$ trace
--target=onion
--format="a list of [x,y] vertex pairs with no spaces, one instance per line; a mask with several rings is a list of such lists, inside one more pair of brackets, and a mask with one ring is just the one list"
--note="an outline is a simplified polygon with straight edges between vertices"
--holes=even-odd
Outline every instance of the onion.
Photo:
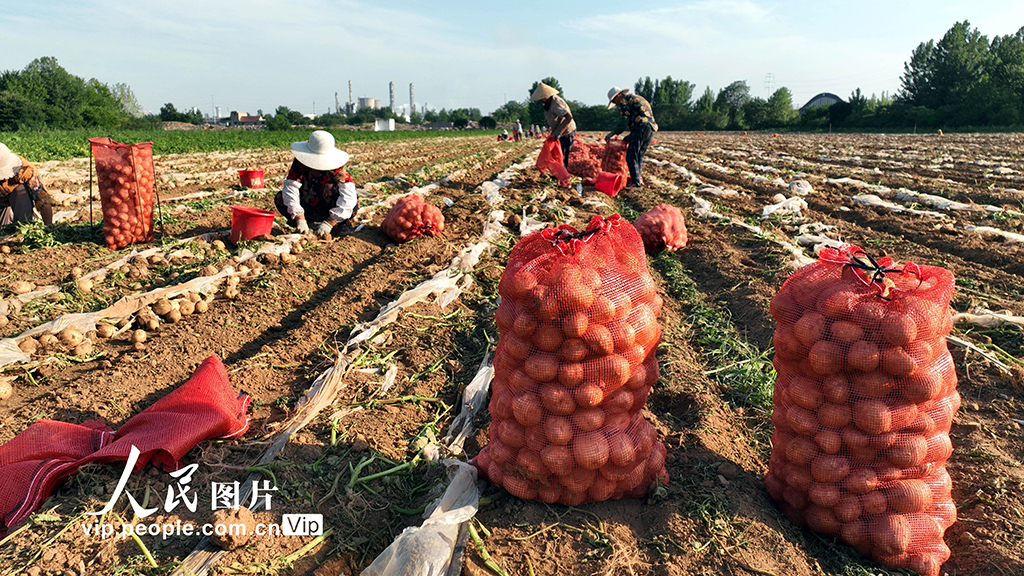
[[841,375],[829,375],[822,379],[822,391],[825,399],[831,402],[839,404],[844,403],[849,399],[850,387],[846,379]]
[[582,311],[568,313],[562,317],[561,326],[562,331],[566,338],[578,338],[583,336],[587,331],[589,324],[589,320],[586,313]]
[[785,411],[786,421],[792,430],[797,433],[809,437],[816,433],[818,428],[818,423],[815,415],[811,412],[797,406],[791,406]]
[[563,491],[562,487],[558,485],[551,485],[543,484],[538,487],[538,499],[543,502],[550,504],[556,503],[561,499]]
[[843,456],[833,455],[820,455],[815,457],[811,464],[811,472],[814,479],[820,482],[829,483],[839,482],[845,478],[850,470],[849,460]]
[[607,296],[601,295],[597,295],[591,305],[587,310],[587,314],[591,321],[597,324],[606,324],[614,318],[616,310],[615,305]]
[[801,359],[806,356],[807,348],[796,337],[793,328],[779,323],[773,335],[773,344],[775,351],[776,358],[792,361]]
[[857,324],[849,321],[835,321],[830,328],[830,334],[832,339],[836,342],[842,344],[851,344],[863,338],[864,334],[863,328]]
[[792,465],[787,468],[787,473],[784,479],[787,485],[802,493],[806,493],[814,480],[808,466],[800,466]]
[[536,388],[537,384],[522,371],[518,369],[514,369],[507,373],[506,382],[510,390],[517,393],[532,391]]
[[561,385],[571,388],[574,388],[582,383],[585,375],[583,365],[578,363],[563,363],[559,366],[558,373],[558,380]]
[[524,369],[527,376],[538,382],[549,382],[555,380],[558,374],[559,368],[559,361],[553,354],[541,353],[531,355],[527,358],[524,364]]
[[854,306],[851,315],[851,319],[867,331],[871,331],[880,327],[886,312],[885,307],[879,302],[872,300],[866,300],[860,302]]
[[852,315],[852,311],[858,300],[858,296],[856,292],[841,284],[825,289],[817,299],[816,307],[818,311],[826,317],[832,319],[843,319],[848,318]]
[[524,500],[532,500],[536,499],[537,491],[533,485],[533,483],[526,479],[513,476],[507,473],[504,478],[503,488],[514,496]]
[[943,463],[951,457],[953,449],[950,437],[946,432],[939,432],[928,437],[926,441],[927,445],[927,449],[925,461],[935,463]]
[[896,384],[893,377],[882,371],[875,371],[871,372],[854,374],[852,378],[854,389],[859,396],[874,398],[881,398],[886,396],[895,388]]
[[518,452],[516,459],[516,463],[524,473],[527,479],[535,480],[541,480],[549,475],[549,471],[541,460],[539,453],[529,449],[523,449]]
[[623,433],[611,434],[608,439],[610,463],[620,467],[630,466],[637,460],[637,451],[632,441],[629,436]]
[[605,326],[593,324],[589,326],[588,330],[583,336],[583,340],[595,354],[602,355],[608,355],[613,353],[615,348],[615,344],[610,331]]
[[769,310],[772,316],[780,323],[793,323],[801,317],[802,308],[793,298],[787,290],[780,290],[771,300],[769,306]]
[[538,349],[549,352],[555,352],[559,350],[563,341],[561,330],[558,328],[549,324],[543,324],[537,328],[532,337],[532,342]]
[[836,516],[840,521],[845,523],[853,521],[860,517],[862,509],[859,498],[855,495],[851,494],[845,494],[840,497],[839,501],[835,506],[833,510]]
[[508,285],[508,297],[515,300],[522,300],[537,284],[537,278],[532,272],[524,270],[519,270],[511,275],[511,280]]
[[631,409],[635,401],[633,393],[628,388],[621,388],[610,395],[612,396],[603,402],[602,407],[610,414],[625,412]]
[[876,473],[871,468],[863,467],[859,467],[852,470],[842,482],[842,486],[845,491],[854,494],[866,494],[876,489],[878,485],[878,481]]
[[616,483],[610,481],[599,476],[595,478],[588,492],[589,499],[596,502],[600,502],[605,501],[612,497],[616,490]]
[[[538,321],[534,316],[526,312],[521,312],[515,316],[510,325],[511,331],[521,338],[530,338],[538,326]],[[504,307],[499,305],[499,312]],[[511,310],[511,305],[507,308]]]
[[808,497],[813,503],[826,508],[831,508],[837,505],[841,497],[841,493],[838,487],[834,484],[829,484],[813,482],[808,491]]
[[887,500],[885,496],[882,492],[875,490],[862,495],[861,498],[861,503],[864,513],[869,514],[882,514],[886,512],[887,506]]
[[903,380],[903,385],[899,388],[903,398],[912,403],[919,404],[938,397],[942,392],[943,382],[943,378],[939,371],[929,368],[930,369],[919,370],[915,373],[910,375]]
[[519,425],[516,421],[510,419],[502,422],[501,426],[494,432],[502,441],[506,445],[511,448],[516,449],[521,448],[526,445],[526,432],[525,428]]
[[585,343],[580,339],[568,339],[563,342],[561,346],[560,352],[562,359],[568,362],[580,362],[588,355],[589,349]]
[[887,348],[882,350],[881,359],[881,364],[884,371],[894,376],[899,377],[910,375],[916,369],[917,365],[913,357],[902,347]]
[[629,362],[622,356],[613,354],[597,360],[596,365],[597,369],[595,375],[597,380],[602,384],[603,389],[607,392],[614,390],[624,385],[628,380],[631,375]]
[[636,341],[636,330],[628,322],[622,321],[615,321],[605,324],[609,330],[615,343],[614,348],[616,352],[620,352],[633,348]]

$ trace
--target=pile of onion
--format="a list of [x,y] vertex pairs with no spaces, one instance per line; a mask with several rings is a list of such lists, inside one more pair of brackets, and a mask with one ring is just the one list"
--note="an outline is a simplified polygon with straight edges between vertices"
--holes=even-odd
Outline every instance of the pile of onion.
[[601,168],[601,158],[603,154],[603,147],[597,146],[599,150],[598,155],[594,154],[592,145],[584,143],[577,137],[570,149],[567,165],[568,172],[573,175],[585,178],[593,178],[597,176]]
[[403,243],[421,235],[436,236],[442,233],[444,229],[444,217],[439,208],[426,203],[419,194],[410,194],[398,200],[385,217],[382,226],[383,231],[396,242]]
[[605,147],[601,165],[601,171],[606,172],[621,174],[624,179],[629,177],[629,172],[626,160],[627,144],[625,140],[620,140],[616,138],[608,141]]
[[949,433],[953,415],[960,405],[956,375],[945,337],[952,327],[949,305],[954,285],[953,275],[943,268],[910,264],[895,269],[890,258],[879,259],[876,269],[855,245],[823,250],[818,261],[797,271],[786,281],[771,303],[771,313],[778,323],[774,335],[776,379],[774,398],[772,453],[765,481],[769,493],[791,520],[826,535],[840,538],[862,553],[889,567],[909,569],[925,576],[936,576],[951,553],[943,541],[944,531],[956,520],[956,509],[951,497],[951,481],[944,464],[953,453]]
[[592,219],[582,237],[568,224],[532,233],[515,245],[499,284],[501,302],[495,314],[500,336],[494,362],[494,381],[489,408],[491,414],[490,441],[473,461],[483,475],[519,498],[571,505],[645,495],[653,480],[667,481],[664,445],[658,441],[656,429],[640,414],[659,371],[654,352],[661,337],[657,319],[662,303],[647,267],[641,241],[633,226],[616,214],[606,219],[599,216]]

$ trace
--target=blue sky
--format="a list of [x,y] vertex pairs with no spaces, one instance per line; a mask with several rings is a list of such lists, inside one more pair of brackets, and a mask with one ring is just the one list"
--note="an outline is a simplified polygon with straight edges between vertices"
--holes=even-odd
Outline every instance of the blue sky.
[[698,96],[708,85],[715,92],[736,80],[746,80],[752,95],[767,98],[771,89],[790,88],[797,106],[826,90],[845,98],[857,87],[866,95],[898,92],[903,66],[919,43],[938,39],[958,21],[966,20],[988,38],[1014,33],[1024,25],[1024,0],[889,0],[885,1],[719,0],[624,2],[465,1],[235,0],[82,0],[7,2],[0,70],[20,70],[36,57],[53,56],[71,74],[108,83],[127,83],[145,110],[155,112],[168,101],[181,110],[195,106],[209,114],[219,105],[223,116],[232,110],[272,112],[279,104],[308,114],[333,108],[335,91],[343,104],[348,98],[348,80],[353,82],[353,98],[374,97],[388,104],[388,83],[394,81],[396,107],[409,105],[409,83],[414,83],[416,107],[442,108],[475,107],[488,114],[507,100],[525,100],[532,82],[551,75],[560,80],[566,99],[602,105],[611,86],[631,87],[641,77],[682,79],[695,83]]

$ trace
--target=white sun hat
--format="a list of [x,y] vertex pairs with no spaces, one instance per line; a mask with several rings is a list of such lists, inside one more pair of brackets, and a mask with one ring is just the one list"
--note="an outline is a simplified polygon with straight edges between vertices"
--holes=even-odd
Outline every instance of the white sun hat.
[[531,101],[540,101],[558,94],[558,90],[542,82],[540,82],[531,95]]
[[616,95],[624,92],[628,92],[628,88],[623,89],[616,86],[613,86],[608,92],[607,96],[609,100],[608,109],[612,108],[617,105],[612,102],[612,101]]
[[10,151],[8,147],[0,142],[0,181],[6,180],[14,176],[21,169],[21,159]]
[[334,170],[344,165],[349,159],[349,154],[335,147],[335,139],[328,131],[318,130],[312,133],[308,141],[292,143],[290,147],[295,157],[304,165],[315,170]]

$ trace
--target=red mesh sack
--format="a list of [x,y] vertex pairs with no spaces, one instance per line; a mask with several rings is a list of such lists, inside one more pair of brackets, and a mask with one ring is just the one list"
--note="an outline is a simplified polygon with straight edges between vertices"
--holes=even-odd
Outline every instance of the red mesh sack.
[[472,462],[483,476],[519,498],[570,505],[646,495],[653,481],[667,482],[664,447],[652,425],[640,414],[659,372],[655,351],[661,334],[656,318],[663,304],[648,269],[638,233],[616,213],[608,218],[594,216],[583,233],[566,224],[529,234],[514,246],[499,284],[500,304],[495,314],[500,338],[494,358],[494,379],[489,407],[492,418],[489,442]]
[[765,481],[769,494],[791,520],[826,535],[841,538],[862,554],[892,568],[912,570],[924,576],[936,576],[951,553],[942,538],[957,516],[945,463],[953,452],[949,434],[952,418],[960,404],[955,369],[944,338],[953,326],[949,306],[954,287],[953,274],[940,267],[907,264],[897,269],[890,258],[871,259],[857,246],[822,249],[818,260],[791,275],[771,302],[771,312],[777,323],[774,339],[777,378],[774,391],[772,453]]
[[106,137],[89,139],[94,160],[103,216],[103,231],[105,242],[109,249],[116,250],[135,243],[153,240],[153,226],[154,168],[151,141],[129,145],[118,143]]
[[629,176],[629,172],[626,160],[627,145],[626,141],[615,138],[607,142],[603,154],[601,166],[601,171],[619,174],[621,174],[625,181]]
[[562,187],[569,187],[571,177],[564,164],[564,158],[559,141],[549,136],[545,141],[539,154],[535,166],[542,174],[547,172],[557,179]]
[[[570,149],[567,165],[568,172],[573,175],[585,178],[595,178],[600,171],[601,159],[593,154],[591,145],[586,144],[577,138]],[[603,146],[599,148],[603,151]]]
[[436,236],[442,233],[444,229],[444,216],[438,207],[425,203],[422,197],[417,194],[410,194],[398,200],[386,215],[382,225],[383,231],[398,243],[403,243],[421,235]]
[[664,250],[674,251],[687,245],[687,232],[683,215],[680,208],[666,204],[660,204],[654,208],[644,213],[635,221],[634,225],[643,240],[644,246],[648,254],[655,254]]

